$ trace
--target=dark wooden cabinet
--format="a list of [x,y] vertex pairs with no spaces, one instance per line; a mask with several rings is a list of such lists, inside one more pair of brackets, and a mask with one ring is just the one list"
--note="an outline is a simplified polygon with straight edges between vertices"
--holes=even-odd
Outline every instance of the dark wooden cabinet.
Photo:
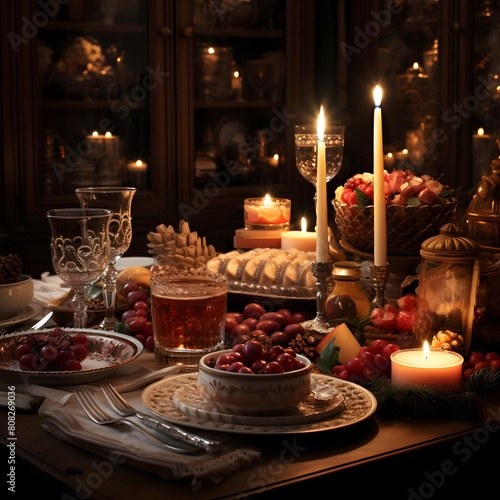
[[[353,173],[372,169],[372,149],[359,144],[371,145],[373,106],[372,90],[377,83],[385,89],[382,105],[385,153],[399,153],[401,159],[413,156],[413,162],[401,162],[417,172],[440,176],[443,181],[459,191],[461,208],[466,207],[482,170],[488,170],[489,162],[499,155],[494,146],[494,137],[500,137],[498,117],[498,88],[495,83],[500,68],[497,63],[498,41],[496,34],[500,12],[498,2],[466,0],[383,1],[358,0],[346,3],[346,31],[344,51],[348,60],[347,69],[346,100],[347,106],[346,154]],[[477,149],[477,130],[483,126],[493,140]],[[478,156],[481,152],[486,159],[478,163]]]
[[[24,261],[26,272],[34,275],[51,270],[45,212],[52,207],[77,206],[74,187],[95,184],[137,185],[138,191],[133,203],[134,235],[128,255],[144,255],[147,251],[147,233],[162,223],[176,227],[182,218],[221,252],[231,248],[235,229],[243,226],[243,198],[268,193],[293,199],[297,215],[310,207],[312,194],[303,195],[294,158],[293,125],[317,110],[314,98],[314,3],[306,0],[249,0],[242,3],[174,0],[106,0],[57,2],[9,1],[2,3],[1,30],[1,128],[0,253],[16,252]],[[276,64],[260,68],[263,59],[275,58]],[[136,168],[137,159],[148,165],[145,171]],[[249,74],[255,67],[258,82],[251,80]],[[208,54],[208,48],[215,48],[215,54]],[[219,10],[208,12],[209,5]]]

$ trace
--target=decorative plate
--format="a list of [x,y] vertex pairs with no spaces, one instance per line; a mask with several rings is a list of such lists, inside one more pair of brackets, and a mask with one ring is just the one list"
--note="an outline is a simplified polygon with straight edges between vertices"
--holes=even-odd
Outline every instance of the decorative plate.
[[377,405],[375,397],[366,389],[353,383],[325,375],[313,374],[313,381],[333,386],[343,396],[343,401],[337,409],[326,410],[324,415],[318,416],[319,420],[306,416],[308,410],[304,409],[297,423],[292,419],[301,413],[282,415],[277,424],[275,420],[264,424],[264,419],[277,417],[246,417],[224,414],[214,408],[209,409],[202,403],[181,394],[196,393],[198,374],[194,373],[166,378],[155,383],[146,388],[142,394],[142,401],[145,407],[160,417],[179,425],[207,430],[254,435],[310,433],[346,427],[365,420],[375,412]]
[[63,328],[64,331],[71,334],[83,333],[89,337],[88,356],[82,363],[82,371],[31,371],[21,370],[18,362],[15,358],[15,351],[20,342],[29,334],[47,333],[53,329],[29,330],[6,335],[0,338],[0,375],[28,383],[51,386],[81,384],[98,380],[110,375],[123,365],[136,359],[143,352],[143,345],[133,337],[119,333],[88,329],[79,329]]

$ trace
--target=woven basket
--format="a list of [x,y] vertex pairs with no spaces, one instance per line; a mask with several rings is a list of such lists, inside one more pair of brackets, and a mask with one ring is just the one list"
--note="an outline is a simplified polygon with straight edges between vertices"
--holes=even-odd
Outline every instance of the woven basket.
[[[408,206],[388,205],[386,213],[387,237],[387,251],[389,255],[399,256],[419,255],[421,243],[430,237],[439,234],[440,227],[454,218],[456,211],[457,201],[455,199],[433,205]],[[372,253],[374,238],[374,205],[365,207],[357,206],[349,206],[334,199],[332,203],[335,210],[335,222],[343,239],[352,246],[364,252]]]

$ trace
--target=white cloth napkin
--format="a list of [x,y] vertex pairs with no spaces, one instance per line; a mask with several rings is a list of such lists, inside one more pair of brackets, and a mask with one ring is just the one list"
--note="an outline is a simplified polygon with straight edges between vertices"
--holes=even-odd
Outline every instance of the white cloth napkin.
[[[204,452],[193,455],[178,454],[161,447],[144,437],[140,432],[125,426],[98,425],[89,419],[74,396],[71,393],[64,406],[47,398],[40,408],[39,413],[43,420],[42,427],[58,438],[97,454],[109,460],[126,464],[155,474],[166,479],[182,479],[191,478],[193,491],[198,491],[205,480],[218,484],[230,474],[260,458],[261,452],[250,447],[241,448],[237,436],[230,434],[224,435],[220,433],[213,435],[196,429],[196,433],[203,433],[209,437],[224,441],[224,451],[218,455],[211,455]],[[143,406],[140,399],[142,389],[127,393],[127,400],[135,407],[146,413],[150,413]],[[94,391],[108,413],[113,414],[105,402],[100,389],[89,386]],[[147,428],[149,432],[156,433],[153,429]]]
[[44,272],[39,280],[35,279],[33,280],[34,286],[34,295],[32,302],[44,308],[47,308],[48,303],[68,293],[69,289],[67,285],[56,275],[52,275],[48,272]]

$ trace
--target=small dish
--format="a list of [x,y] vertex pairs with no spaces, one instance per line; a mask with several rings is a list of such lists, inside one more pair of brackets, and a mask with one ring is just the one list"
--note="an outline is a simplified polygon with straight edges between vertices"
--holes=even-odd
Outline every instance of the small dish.
[[13,317],[6,318],[0,319],[0,328],[3,328],[17,325],[30,320],[37,316],[41,311],[41,307],[35,304],[30,304]]
[[121,257],[117,262],[115,267],[119,272],[126,269],[139,266],[144,267],[148,269],[151,268],[154,263],[154,259],[151,257]]
[[[48,308],[53,311],[54,315],[53,319],[58,326],[65,327],[73,327],[73,316],[75,309],[70,303],[74,292],[70,291],[58,298],[53,300],[47,304]],[[98,325],[104,319],[105,313],[105,309],[95,309],[90,306],[87,310],[87,327],[92,327]],[[128,304],[124,304],[120,303],[115,309],[115,314],[119,320],[122,313],[129,308]]]
[[249,133],[246,124],[237,115],[231,114],[226,114],[217,121],[214,128],[214,135],[217,146],[227,154],[231,149],[235,149],[246,141]]
[[344,397],[338,390],[330,399],[323,401],[318,401],[312,393],[295,408],[283,414],[271,416],[252,416],[228,414],[220,410],[202,395],[198,388],[193,386],[176,390],[173,399],[174,403],[179,410],[186,414],[201,420],[206,420],[241,425],[287,425],[313,422],[337,415],[344,410]]
[[82,363],[82,371],[27,371],[19,369],[19,363],[15,358],[15,351],[20,342],[29,334],[47,333],[53,329],[29,330],[6,335],[0,338],[0,375],[18,381],[28,382],[41,385],[54,386],[80,384],[99,380],[114,373],[119,367],[136,359],[143,351],[143,344],[131,336],[113,332],[105,332],[89,329],[77,329],[63,328],[64,332],[72,334],[83,333],[89,337],[88,356]]

